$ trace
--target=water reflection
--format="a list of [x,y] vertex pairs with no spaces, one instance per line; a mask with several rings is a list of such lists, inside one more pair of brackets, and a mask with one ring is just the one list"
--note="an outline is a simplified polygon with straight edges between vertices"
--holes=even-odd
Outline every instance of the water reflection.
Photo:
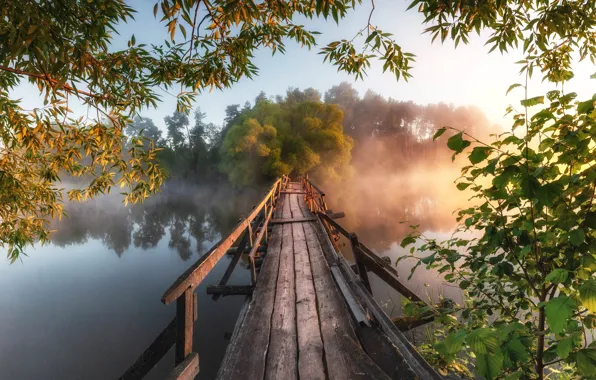
[[68,203],[65,207],[68,217],[52,222],[53,233],[51,238],[52,244],[62,247],[84,244],[91,239],[100,240],[108,250],[112,251],[120,257],[132,244],[136,248],[147,250],[155,247],[167,234],[169,238],[168,247],[177,252],[181,259],[187,261],[195,254],[200,254],[211,246],[205,243],[215,241],[222,231],[230,231],[236,223],[240,214],[249,210],[251,205],[260,198],[260,190],[248,189],[242,191],[234,190],[228,187],[212,187],[190,188],[185,186],[170,184],[162,193],[140,204],[123,207],[122,198],[118,195],[101,197],[84,203]]
[[[115,379],[126,370],[175,316],[175,305],[164,306],[160,301],[162,294],[177,277],[233,227],[261,196],[262,192],[256,190],[237,192],[225,187],[193,188],[170,185],[164,192],[141,205],[124,207],[119,196],[108,196],[82,204],[69,204],[65,206],[69,217],[53,223],[52,241],[49,245],[31,247],[22,261],[10,265],[6,260],[0,261],[0,305],[0,378],[19,380],[24,379]],[[199,317],[195,325],[194,348],[200,353],[201,379],[214,379],[228,342],[226,338],[232,331],[244,297],[224,297],[215,302],[206,293],[206,286],[219,282],[230,260],[226,255],[197,289]],[[146,379],[163,379],[173,367],[174,358],[172,349],[164,359]],[[243,285],[250,283],[250,274],[241,268],[236,268],[229,283]]]

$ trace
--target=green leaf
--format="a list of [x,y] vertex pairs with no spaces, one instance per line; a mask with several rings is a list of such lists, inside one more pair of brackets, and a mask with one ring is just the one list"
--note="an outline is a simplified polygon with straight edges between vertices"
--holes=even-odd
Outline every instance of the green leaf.
[[594,75],[593,73],[590,77],[590,79],[596,79],[596,72]]
[[593,313],[596,313],[596,280],[588,280],[579,288],[580,298],[583,306]]
[[518,87],[522,87],[522,85],[518,83],[510,85],[506,93],[507,96],[509,93],[509,92]]
[[475,147],[469,156],[469,159],[472,164],[476,164],[481,162],[487,158],[489,156],[492,149],[488,147]]
[[559,333],[563,331],[567,325],[568,319],[573,315],[573,311],[576,307],[576,304],[574,300],[567,296],[559,296],[552,299],[547,303],[545,307],[546,319],[552,333]]
[[466,339],[475,354],[483,354],[494,353],[498,351],[499,347],[499,343],[497,337],[494,332],[490,329],[486,328],[481,328],[471,331]]
[[592,376],[596,375],[596,348],[588,348],[580,350],[576,353],[576,359],[577,367],[581,373],[587,376]]
[[445,349],[448,354],[454,355],[458,353],[462,350],[464,342],[468,333],[464,330],[460,330],[455,333],[451,333],[446,337],[444,341]]
[[464,191],[462,190],[464,190],[472,184],[468,183],[465,183],[461,182],[456,185],[457,189]]
[[435,133],[433,137],[433,141],[435,140],[445,133],[446,129],[447,128],[441,127],[443,128],[439,128]]
[[594,109],[594,101],[592,100],[588,100],[590,101],[586,101],[578,103],[577,110],[578,113],[581,114],[589,113],[590,111]]
[[415,243],[416,239],[412,236],[407,236],[402,240],[401,244],[400,244],[402,248],[404,248],[409,245]]
[[506,345],[507,350],[508,354],[512,361],[522,362],[528,360],[530,356],[529,355],[528,350],[523,344],[520,339],[513,339],[508,341]]
[[491,380],[496,378],[500,375],[503,368],[503,354],[499,352],[488,354],[476,354],[476,373],[480,376],[486,379]]
[[582,244],[585,240],[585,235],[583,230],[578,228],[577,229],[571,230],[569,233],[569,239],[572,244],[576,246],[578,246]]
[[558,357],[562,359],[566,359],[569,355],[571,352],[573,348],[573,340],[572,336],[562,340],[557,343],[556,352]]
[[548,281],[554,284],[557,284],[562,283],[566,281],[568,277],[568,271],[564,269],[559,269],[554,270],[546,276],[546,281]]
[[449,138],[447,144],[449,148],[457,153],[460,153],[467,147],[471,144],[470,141],[465,140],[462,138],[463,134],[462,132],[459,133]]
[[528,98],[530,99],[525,99],[520,102],[522,106],[527,107],[529,107],[544,103],[544,96],[536,96],[538,97]]
[[593,229],[596,229],[596,212],[592,211],[586,214],[585,221],[586,226]]

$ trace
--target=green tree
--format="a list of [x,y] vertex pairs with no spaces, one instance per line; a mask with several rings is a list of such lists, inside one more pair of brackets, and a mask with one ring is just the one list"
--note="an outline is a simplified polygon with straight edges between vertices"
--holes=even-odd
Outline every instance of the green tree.
[[[508,91],[518,88],[525,90],[520,112],[510,108],[514,121],[511,131],[498,136],[495,141],[479,139],[463,131],[450,128],[438,129],[435,138],[449,130],[448,147],[457,155],[467,151],[470,164],[464,168],[456,186],[461,190],[470,191],[477,203],[457,213],[461,225],[457,232],[465,232],[468,236],[457,235],[446,241],[437,241],[414,232],[401,243],[404,247],[421,239],[421,246],[411,250],[423,252],[427,256],[411,255],[417,264],[436,269],[444,275],[445,280],[458,285],[470,298],[456,310],[461,312],[461,320],[442,318],[447,322],[445,339],[434,346],[447,363],[457,361],[462,351],[474,355],[476,374],[488,379],[505,378],[543,379],[555,369],[565,378],[594,378],[596,374],[596,347],[586,339],[586,332],[595,328],[596,314],[596,224],[594,199],[596,179],[596,113],[594,109],[596,98],[578,100],[576,93],[563,91],[563,84],[573,76],[573,57],[596,59],[594,26],[596,22],[596,4],[592,2],[566,1],[510,1],[473,3],[465,2],[415,1],[411,6],[416,6],[435,24],[426,29],[436,38],[453,38],[457,42],[466,42],[471,31],[492,30],[487,44],[504,52],[513,47],[522,46],[526,58],[519,62],[526,79],[525,84],[513,84]],[[556,88],[542,96],[529,96],[528,79],[536,70]],[[539,106],[539,110],[531,115],[531,110]]]
[[337,106],[308,101],[295,103],[295,91],[289,91],[288,96],[292,101],[285,100],[281,103],[272,103],[268,101],[260,101],[251,109],[244,111],[236,118],[237,122],[230,127],[224,138],[222,149],[222,163],[221,168],[228,176],[231,182],[238,185],[257,183],[266,178],[271,178],[286,174],[304,174],[310,171],[334,178],[345,176],[348,171],[352,144],[351,139],[343,134],[342,123],[342,112]]

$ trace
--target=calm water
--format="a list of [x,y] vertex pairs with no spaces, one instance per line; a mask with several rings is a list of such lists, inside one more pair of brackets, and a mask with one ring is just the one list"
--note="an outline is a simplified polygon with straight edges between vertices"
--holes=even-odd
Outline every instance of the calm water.
[[[84,204],[67,205],[68,218],[54,224],[55,233],[51,244],[30,249],[23,261],[11,265],[0,259],[0,338],[0,379],[116,379],[125,371],[175,316],[175,304],[164,306],[160,301],[163,293],[175,279],[224,235],[231,231],[240,217],[246,214],[262,195],[262,191],[250,191],[239,194],[227,189],[183,188],[171,186],[169,190],[141,205],[125,208],[116,197],[104,198]],[[231,258],[225,256],[197,290],[199,302],[199,317],[195,327],[194,347],[200,354],[200,379],[213,379],[225,352],[228,340],[243,302],[243,296],[223,297],[216,302],[204,292],[206,285],[218,283]],[[371,213],[340,207],[351,204],[338,195],[334,209],[349,214],[342,222],[349,230],[357,232],[362,241],[382,256],[389,256],[393,261],[405,251],[397,244],[409,230],[391,218],[397,213],[408,209],[376,211],[374,220],[366,220]],[[439,294],[456,299],[460,292],[444,285],[436,273],[419,270],[408,286],[413,290],[436,299]],[[374,275],[369,274],[374,295],[391,316],[400,315],[400,295]],[[437,231],[451,226],[437,225],[434,206],[421,198],[411,209],[418,210],[413,216],[423,229]],[[149,375],[148,379],[162,379],[173,367],[174,356],[173,349]],[[250,284],[250,276],[245,263],[241,262],[228,284]],[[398,270],[404,282],[409,274],[410,264],[402,262]],[[447,235],[439,232],[429,232],[441,237]],[[333,193],[328,199],[334,207]]]
[[[119,199],[109,198],[67,207],[69,218],[55,224],[56,231],[52,244],[30,248],[24,260],[11,265],[5,260],[0,260],[0,379],[116,379],[125,371],[175,316],[175,304],[165,306],[160,301],[162,295],[172,282],[218,240],[232,229],[239,217],[246,213],[261,195],[256,191],[236,195],[231,202],[227,190],[187,189],[152,199],[143,205],[124,208]],[[194,348],[200,353],[201,379],[214,379],[243,300],[241,296],[220,298],[216,303],[205,292],[205,285],[218,283],[231,258],[225,256],[198,289],[199,317],[195,327]],[[147,378],[162,379],[173,367],[173,349]],[[241,261],[228,284],[250,284],[250,275]]]

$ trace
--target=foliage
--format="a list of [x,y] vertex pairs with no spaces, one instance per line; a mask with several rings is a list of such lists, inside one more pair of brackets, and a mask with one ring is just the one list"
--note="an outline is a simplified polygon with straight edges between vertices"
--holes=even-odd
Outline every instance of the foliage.
[[299,91],[290,89],[287,98],[278,103],[258,99],[254,107],[243,111],[236,116],[226,132],[222,147],[222,171],[227,174],[231,182],[237,185],[245,185],[259,182],[265,178],[273,178],[285,174],[305,174],[309,172],[320,173],[333,177],[340,177],[346,175],[349,166],[352,143],[351,139],[343,134],[342,125],[343,114],[337,106],[307,100],[296,102],[300,99],[308,99],[310,91],[305,91],[305,95],[298,95]]
[[[564,368],[571,375],[590,377],[596,373],[595,348],[585,340],[584,330],[593,329],[596,318],[596,250],[596,208],[594,204],[596,173],[596,113],[593,108],[596,97],[583,101],[576,101],[576,94],[551,91],[547,94],[548,104],[530,117],[526,116],[530,102],[524,101],[526,112],[514,115],[515,125],[526,126],[525,136],[517,137],[512,131],[499,135],[494,142],[487,144],[459,131],[448,139],[448,146],[457,155],[474,146],[468,157],[471,165],[463,167],[458,189],[471,191],[476,204],[458,212],[458,219],[462,224],[458,232],[465,232],[472,237],[457,237],[441,242],[413,233],[404,240],[403,245],[411,244],[417,236],[424,242],[419,249],[431,254],[418,260],[417,266],[423,264],[445,274],[445,281],[458,284],[471,298],[461,309],[462,323],[450,326],[451,333],[465,337],[465,344],[453,350],[473,353],[476,358],[476,371],[480,376],[491,379],[506,375],[527,378],[542,378],[549,367],[562,361],[570,365]],[[437,137],[450,128],[442,128],[436,133]]]
[[[4,42],[0,48],[0,108],[2,112],[2,133],[0,171],[2,209],[0,213],[0,245],[8,245],[8,257],[15,261],[25,245],[37,239],[47,240],[47,218],[61,215],[63,191],[57,187],[61,174],[87,177],[87,183],[68,192],[69,199],[83,200],[108,191],[114,186],[125,187],[126,201],[137,202],[158,190],[166,174],[155,161],[157,151],[136,136],[127,142],[122,132],[143,107],[156,107],[159,100],[158,89],[180,88],[177,98],[179,112],[188,112],[196,94],[206,88],[226,88],[244,77],[253,77],[258,71],[252,60],[254,51],[261,48],[284,52],[286,41],[291,40],[309,48],[314,46],[317,33],[293,21],[297,16],[318,17],[338,21],[359,3],[355,1],[312,2],[303,0],[290,2],[231,2],[220,0],[158,0],[154,7],[154,16],[162,21],[167,37],[163,44],[150,45],[138,44],[134,35],[130,36],[127,48],[118,51],[113,44],[119,25],[132,20],[136,11],[121,0],[96,0],[83,2],[75,0],[26,2],[7,0],[0,11],[0,37]],[[401,51],[388,34],[371,25],[369,21],[359,34],[364,43],[359,54],[353,41],[332,42],[321,50],[331,62],[361,77],[372,58],[379,58],[396,76],[407,78],[411,56]],[[12,92],[24,80],[38,88],[44,102],[42,107],[26,111]],[[73,114],[69,106],[71,101],[89,108],[86,118]],[[170,142],[180,148],[182,141],[173,129]],[[364,40],[364,31],[373,38]]]

